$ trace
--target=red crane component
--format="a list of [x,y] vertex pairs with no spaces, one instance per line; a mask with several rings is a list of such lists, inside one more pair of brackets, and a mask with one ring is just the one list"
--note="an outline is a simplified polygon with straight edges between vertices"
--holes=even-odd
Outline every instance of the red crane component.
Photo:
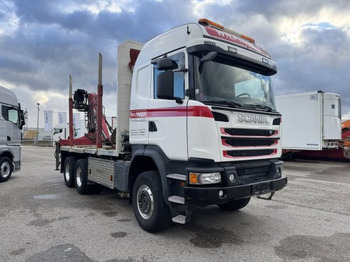
[[[77,89],[72,97],[72,76],[69,77],[69,139],[60,139],[60,146],[89,145],[89,146],[96,145],[97,148],[101,148],[103,144],[111,144],[111,136],[112,128],[109,124],[103,112],[102,95],[103,97],[102,72],[102,56],[103,55],[99,54],[99,70],[98,87],[97,85],[98,92],[97,94],[93,94],[81,89]],[[74,138],[73,131],[73,108],[81,112],[85,112],[85,116],[86,126],[88,132],[82,137],[78,138]]]

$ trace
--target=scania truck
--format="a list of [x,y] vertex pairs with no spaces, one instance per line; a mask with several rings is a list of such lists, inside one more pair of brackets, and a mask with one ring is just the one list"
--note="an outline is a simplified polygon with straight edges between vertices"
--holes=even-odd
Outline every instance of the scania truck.
[[[173,222],[184,224],[189,221],[194,206],[218,205],[222,209],[234,211],[245,207],[253,196],[271,200],[274,193],[287,185],[287,178],[282,172],[280,133],[281,115],[276,111],[271,76],[277,72],[276,65],[267,52],[258,46],[252,38],[236,32],[207,19],[201,19],[196,23],[185,24],[157,36],[143,45],[132,41],[127,41],[118,46],[117,128],[111,130],[103,113],[102,58],[100,54],[97,95],[82,89],[72,92],[72,81],[70,77],[69,108],[70,134],[69,139],[59,141],[57,150],[65,183],[68,187],[75,187],[79,194],[85,194],[98,189],[102,185],[130,196],[136,219],[141,227],[148,232],[160,231]],[[73,109],[86,113],[88,134],[80,138],[73,139],[72,115]]]
[[24,114],[19,104],[16,96],[13,91],[10,90],[1,86],[0,87],[0,156],[0,182],[4,182],[8,180],[11,176],[12,172],[20,170],[21,166],[21,154],[22,132],[22,128],[24,125]]

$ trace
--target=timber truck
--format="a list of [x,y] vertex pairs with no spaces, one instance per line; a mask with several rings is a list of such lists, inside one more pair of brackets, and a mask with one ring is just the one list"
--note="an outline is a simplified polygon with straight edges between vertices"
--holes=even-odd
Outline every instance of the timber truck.
[[0,86],[0,156],[0,182],[4,182],[8,180],[11,176],[13,172],[20,170],[21,166],[21,146],[23,134],[22,129],[25,123],[23,110],[21,110],[21,107],[14,92],[4,87]]
[[[164,229],[172,222],[184,224],[190,220],[194,206],[218,205],[221,209],[234,211],[245,207],[253,196],[271,200],[274,193],[287,185],[287,178],[282,172],[280,133],[281,115],[276,111],[271,78],[277,71],[276,65],[267,52],[255,44],[255,40],[207,19],[201,19],[196,23],[190,23],[175,28],[157,36],[143,45],[132,41],[122,43],[118,48],[117,121],[115,130],[110,129],[103,113],[102,54],[99,60],[97,94],[78,88],[73,95],[71,77],[69,87],[69,112],[70,134],[68,139],[59,141],[57,150],[65,183],[69,187],[74,187],[82,195],[104,186],[129,196],[137,222],[145,231],[154,232]],[[86,113],[88,134],[80,138],[73,139],[72,114],[73,109]]]

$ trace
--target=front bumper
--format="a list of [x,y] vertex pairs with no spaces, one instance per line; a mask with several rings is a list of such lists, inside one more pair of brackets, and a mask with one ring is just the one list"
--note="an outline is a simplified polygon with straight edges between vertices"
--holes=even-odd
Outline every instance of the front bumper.
[[[217,204],[222,204],[234,200],[250,197],[252,196],[265,194],[277,191],[281,189],[287,185],[287,176],[283,176],[280,178],[276,178],[248,184],[241,185],[212,187],[201,187],[187,186],[184,188],[185,192],[185,199],[187,204],[194,204],[203,206]],[[223,194],[219,194],[221,190]]]

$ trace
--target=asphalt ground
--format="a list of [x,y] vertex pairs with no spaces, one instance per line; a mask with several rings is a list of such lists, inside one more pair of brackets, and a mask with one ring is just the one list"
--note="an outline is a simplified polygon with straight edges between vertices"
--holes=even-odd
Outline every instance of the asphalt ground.
[[215,206],[194,209],[191,222],[185,225],[174,224],[164,231],[156,234],[147,233],[139,227],[128,200],[120,199],[115,191],[105,189],[99,194],[81,196],[73,189],[65,186],[62,174],[55,170],[54,148],[50,147],[23,146],[22,155],[22,170],[13,174],[9,181],[0,184],[0,261],[121,261],[141,261],[145,262],[156,261],[350,261],[350,163],[329,162],[298,160],[285,162],[283,170],[289,179],[288,186],[275,194],[274,198],[270,201],[253,198],[246,208],[236,212],[226,212]]

